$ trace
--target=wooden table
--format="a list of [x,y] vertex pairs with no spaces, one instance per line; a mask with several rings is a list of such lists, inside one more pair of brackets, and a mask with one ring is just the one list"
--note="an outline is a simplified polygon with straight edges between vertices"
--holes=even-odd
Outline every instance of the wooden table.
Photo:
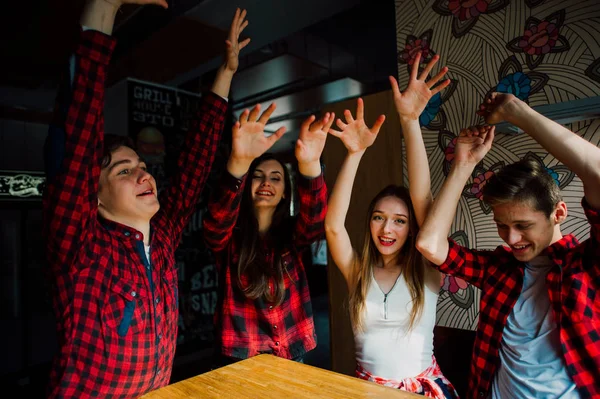
[[269,355],[263,354],[172,384],[144,395],[143,399],[211,398],[288,398],[402,398],[406,399],[423,398],[422,396],[383,386],[367,381],[311,366]]

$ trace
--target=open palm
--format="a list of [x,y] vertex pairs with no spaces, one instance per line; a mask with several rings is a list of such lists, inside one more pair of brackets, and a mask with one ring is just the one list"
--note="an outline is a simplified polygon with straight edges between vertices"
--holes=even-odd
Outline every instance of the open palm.
[[247,13],[246,10],[241,10],[237,8],[230,28],[226,42],[226,65],[229,70],[233,72],[237,71],[239,64],[239,55],[241,50],[249,44],[251,38],[247,38],[241,42],[239,42],[239,37],[243,30],[247,27],[249,22],[245,18]]
[[256,105],[251,111],[245,110],[233,127],[232,136],[232,157],[238,160],[245,160],[250,162],[264,153],[285,133],[285,127],[281,128],[271,135],[267,137],[264,132],[266,123],[276,107],[274,103],[258,118],[260,111],[260,105]]
[[449,85],[451,80],[447,79],[434,88],[434,87],[444,76],[448,70],[445,66],[438,74],[426,82],[427,77],[439,59],[437,55],[430,61],[422,72],[417,78],[420,58],[420,52],[416,57],[412,67],[408,86],[404,92],[400,92],[397,80],[393,76],[389,78],[393,93],[395,106],[401,118],[417,120],[431,98],[433,96]]
[[295,155],[299,163],[303,163],[307,164],[312,162],[319,161],[322,152],[324,148],[327,136],[327,132],[331,126],[336,114],[327,112],[320,120],[315,122],[316,116],[312,115],[304,121],[301,127],[298,140],[297,139],[295,150]]
[[385,119],[385,115],[380,115],[371,128],[367,126],[364,120],[364,105],[363,101],[360,97],[357,101],[356,120],[348,109],[344,113],[346,123],[339,119],[335,122],[341,130],[328,129],[330,133],[339,138],[350,153],[360,152],[365,150],[373,144]]

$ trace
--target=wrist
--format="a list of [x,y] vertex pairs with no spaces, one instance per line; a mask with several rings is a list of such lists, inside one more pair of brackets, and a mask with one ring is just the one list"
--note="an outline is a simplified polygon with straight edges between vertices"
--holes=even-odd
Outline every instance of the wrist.
[[519,99],[515,99],[504,106],[503,119],[512,124],[519,127],[523,121],[527,119],[529,115],[533,111],[528,104],[523,101]]
[[226,62],[220,66],[219,69],[218,73],[222,74],[223,75],[230,76],[232,77],[235,73],[237,71],[237,67],[235,68],[230,67],[228,63]]
[[366,147],[365,149],[363,149],[355,151],[348,150],[347,155],[348,158],[362,158],[362,157],[366,151]]
[[299,162],[298,165],[298,169],[300,173],[304,176],[309,178],[313,178],[319,176],[321,173],[321,166],[320,161],[316,160],[318,161],[304,162]]
[[466,161],[462,162],[456,162],[456,159],[452,164],[449,174],[461,176],[466,176],[465,181],[472,173],[477,164],[470,162]]
[[227,169],[231,175],[237,178],[243,177],[248,171],[253,159],[240,158],[236,157],[230,157],[227,163]]
[[410,115],[402,114],[398,113],[400,122],[402,125],[405,124],[409,124],[418,123],[419,119],[419,115],[415,114],[414,115]]

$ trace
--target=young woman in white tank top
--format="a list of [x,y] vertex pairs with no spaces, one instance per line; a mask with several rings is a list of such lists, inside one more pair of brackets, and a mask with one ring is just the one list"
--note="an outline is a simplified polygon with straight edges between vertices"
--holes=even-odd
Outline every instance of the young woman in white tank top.
[[375,196],[368,209],[364,246],[357,251],[353,249],[345,225],[353,185],[360,160],[366,149],[372,145],[386,116],[380,115],[371,129],[365,125],[363,101],[359,98],[355,119],[347,109],[344,114],[345,122],[339,119],[335,122],[340,130],[330,129],[330,133],[340,138],[348,151],[329,200],[325,224],[328,247],[334,261],[344,276],[349,288],[349,308],[355,339],[358,377],[434,398],[458,398],[453,385],[442,375],[433,355],[433,332],[440,281],[440,274],[427,264],[416,249],[415,244],[419,226],[424,220],[431,201],[429,168],[418,119],[430,98],[449,84],[448,79],[433,88],[447,72],[446,67],[426,83],[425,80],[438,60],[436,55],[417,78],[420,54],[414,60],[408,88],[401,94],[396,80],[390,76],[396,108],[399,114],[405,140],[410,190],[399,186],[388,186]]

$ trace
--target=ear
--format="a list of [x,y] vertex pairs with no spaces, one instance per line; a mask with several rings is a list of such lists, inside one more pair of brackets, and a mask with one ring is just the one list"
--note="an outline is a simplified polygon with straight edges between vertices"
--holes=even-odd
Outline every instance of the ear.
[[560,224],[566,219],[568,212],[566,203],[563,201],[559,201],[552,216],[553,220],[555,224]]

